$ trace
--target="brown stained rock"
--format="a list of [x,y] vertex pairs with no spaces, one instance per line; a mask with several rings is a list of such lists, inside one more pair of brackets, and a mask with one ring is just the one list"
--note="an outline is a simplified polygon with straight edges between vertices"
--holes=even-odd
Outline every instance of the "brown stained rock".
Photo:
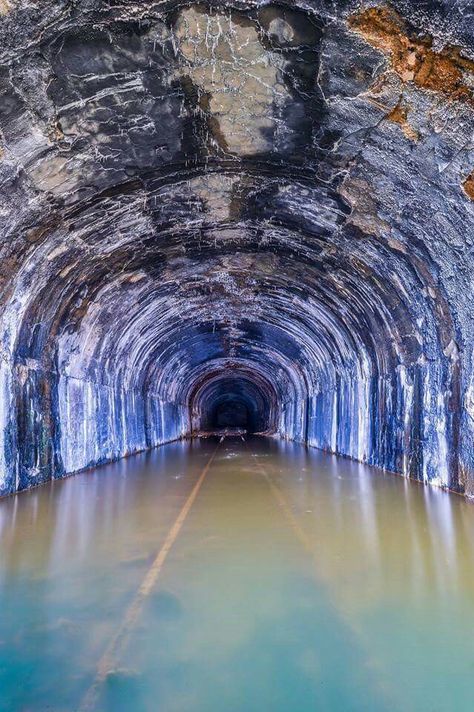
[[232,193],[233,186],[239,182],[237,176],[229,176],[213,174],[209,174],[200,177],[190,182],[196,195],[203,201],[207,213],[220,222],[229,220],[231,207]]
[[62,141],[65,137],[61,125],[57,117],[49,128],[48,135],[49,139],[53,142]]
[[399,125],[401,128],[405,136],[411,141],[416,142],[419,140],[419,134],[409,123],[407,118],[408,110],[400,101],[385,118],[390,121]]
[[2,16],[6,15],[10,12],[11,8],[11,5],[10,0],[0,0],[0,16]]
[[473,92],[465,80],[464,73],[474,73],[474,61],[462,56],[458,47],[448,46],[440,52],[435,52],[432,48],[432,39],[431,35],[418,36],[397,12],[387,6],[368,9],[349,18],[350,27],[362,35],[366,41],[389,57],[393,69],[404,82],[412,82],[419,88],[440,93],[452,100],[474,102]]
[[238,23],[239,14],[204,13],[200,6],[191,6],[181,12],[176,23],[175,36],[185,68],[178,72],[185,75],[198,90],[200,97],[200,107],[209,117],[209,127],[215,142],[223,151],[238,155],[259,153],[271,148],[271,134],[275,129],[274,106],[283,104],[289,97],[285,87],[278,79],[280,64],[284,64],[277,56],[273,56],[262,46],[256,25],[248,21]]
[[376,200],[373,196],[370,186],[364,179],[349,177],[341,185],[339,191],[342,196],[351,206],[352,210],[348,221],[360,229],[363,233],[379,237],[386,238],[390,233],[390,225],[378,215],[379,207]]
[[463,188],[465,192],[470,199],[470,200],[474,201],[474,170],[465,180],[463,183]]
[[26,231],[25,235],[27,242],[32,243],[40,243],[49,233],[54,225],[50,224],[43,226],[38,226],[30,229]]

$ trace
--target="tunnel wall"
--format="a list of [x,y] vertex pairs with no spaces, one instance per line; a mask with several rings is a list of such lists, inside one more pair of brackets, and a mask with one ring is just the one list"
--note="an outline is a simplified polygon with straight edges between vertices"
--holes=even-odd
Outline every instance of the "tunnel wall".
[[445,485],[453,481],[457,463],[451,463],[449,451],[452,435],[446,413],[450,409],[439,383],[431,391],[430,370],[412,369],[410,374],[402,366],[391,379],[355,381],[350,378],[339,378],[333,390],[322,391],[309,399],[308,412],[307,444],[332,453],[339,454],[433,484]]
[[21,367],[17,369],[16,400],[7,416],[8,424],[5,430],[9,435],[6,452],[16,453],[16,457],[3,458],[4,474],[3,486],[5,494],[14,489],[24,489],[57,477],[112,460],[178,439],[190,431],[185,407],[163,401],[153,393],[145,395],[138,390],[127,390],[69,377],[59,377],[34,369]]
[[92,465],[108,461],[180,438],[186,431],[185,411],[183,407],[161,401],[158,397],[150,395],[145,396],[138,390],[119,391],[89,382],[65,377],[60,379],[57,398],[59,407],[60,437],[60,448],[58,454],[65,472],[73,472]]

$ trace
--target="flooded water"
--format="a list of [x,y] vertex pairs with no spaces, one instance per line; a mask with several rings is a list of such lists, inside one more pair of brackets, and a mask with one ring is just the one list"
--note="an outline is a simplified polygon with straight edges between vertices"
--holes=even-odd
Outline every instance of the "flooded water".
[[353,712],[451,712],[474,709],[474,505],[458,497],[301,446],[256,438],[250,442],[226,441],[217,447],[213,441],[174,444],[0,501],[0,710],[11,712],[90,710],[144,712]]

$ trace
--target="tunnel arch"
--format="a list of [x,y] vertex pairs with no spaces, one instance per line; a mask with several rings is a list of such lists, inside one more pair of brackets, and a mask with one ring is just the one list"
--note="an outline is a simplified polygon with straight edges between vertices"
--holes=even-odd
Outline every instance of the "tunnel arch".
[[[84,270],[77,274],[78,286],[46,284],[38,297],[30,287],[31,314],[25,302],[24,332],[18,335],[17,363],[36,362],[40,354],[44,372],[57,375],[57,397],[63,404],[76,396],[80,398],[78,413],[84,418],[84,406],[96,381],[108,390],[134,394],[118,428],[125,439],[124,419],[131,420],[132,410],[137,423],[132,435],[145,448],[158,440],[183,435],[191,428],[186,412],[188,406],[179,393],[179,380],[189,378],[189,369],[202,361],[182,360],[184,344],[190,353],[201,353],[205,369],[226,355],[225,342],[235,342],[245,361],[263,364],[267,376],[275,362],[285,369],[292,388],[278,394],[283,405],[277,432],[329,449],[397,469],[408,466],[402,443],[379,427],[373,413],[353,430],[341,428],[345,418],[360,419],[359,408],[373,409],[375,395],[371,380],[387,390],[387,399],[399,398],[388,413],[382,412],[380,419],[398,417],[399,438],[403,436],[401,419],[410,419],[403,409],[415,406],[411,399],[422,346],[411,317],[407,297],[395,287],[367,275],[368,268],[359,256],[357,265],[366,280],[353,279],[354,256],[346,270],[340,253],[337,262],[338,287],[344,295],[342,301],[334,287],[335,273],[327,274],[327,266],[304,254],[297,262],[283,254],[275,258],[275,252],[259,253],[259,262],[265,254],[280,267],[279,275],[258,275],[251,245],[239,253],[239,262],[251,255],[252,276],[241,269],[216,270],[217,278],[210,287],[220,291],[222,317],[217,316],[214,302],[210,311],[207,290],[191,279],[191,287],[181,264],[175,269],[173,280],[183,286],[184,297],[170,296],[170,282],[163,282],[158,289],[140,267],[123,272],[124,251],[122,247],[115,277],[109,267],[106,276],[98,259],[92,262],[90,278]],[[252,320],[230,305],[225,286],[237,277],[255,282],[257,276],[266,283]],[[436,349],[439,337],[432,312],[427,311],[424,326],[425,352]],[[421,281],[416,271],[386,251],[381,261],[393,260],[407,285],[411,279],[415,290]],[[64,408],[56,423],[70,433],[78,430]],[[185,318],[175,319],[182,308],[194,314],[187,327]],[[399,368],[400,380],[388,382],[384,374]],[[284,242],[299,240],[300,248],[306,245],[299,235],[285,233]],[[143,394],[152,392],[156,400],[156,415]],[[164,412],[177,428],[166,435]],[[39,407],[51,410],[49,421],[54,427],[53,400]],[[27,382],[27,398],[43,386]],[[214,261],[219,268],[221,257],[207,255],[206,270]],[[199,270],[199,261],[188,258],[184,267]],[[76,469],[69,454],[65,454],[66,469]],[[81,449],[69,436],[68,451]],[[113,314],[119,330],[113,330],[107,316]],[[89,384],[81,394],[77,396],[77,383]],[[92,451],[82,463],[86,465],[97,457]],[[355,377],[357,392],[351,391],[349,381]],[[227,317],[232,308],[237,315],[231,323]],[[142,425],[137,417],[137,410],[145,412]],[[344,369],[348,369],[348,380],[340,379]],[[67,252],[61,251],[58,258],[64,263]],[[418,464],[413,474],[424,476]],[[132,302],[125,296],[130,292],[136,294]],[[384,392],[376,395],[386,405]],[[304,264],[304,278],[297,278]],[[312,428],[310,421],[318,420],[317,428]],[[379,429],[379,439],[374,442],[374,433]],[[71,294],[69,303],[65,298],[65,290]],[[18,431],[24,426],[20,415]],[[84,441],[93,443],[89,433]],[[52,332],[47,333],[48,317]],[[372,275],[377,263],[372,260]],[[42,325],[32,330],[31,323]]]
[[243,429],[250,433],[276,433],[279,401],[274,385],[259,374],[234,363],[227,365],[220,370],[204,373],[194,386],[189,396],[189,409],[192,432],[207,431],[229,428]]
[[[390,89],[398,76],[372,37],[361,32],[356,8],[339,9],[330,22],[317,3],[243,2],[233,4],[176,2],[143,5],[143,16],[133,17],[130,9],[78,4],[72,13],[34,34],[26,50],[6,42],[5,56],[10,73],[2,78],[5,107],[0,119],[11,205],[7,220],[14,248],[3,270],[1,385],[5,406],[0,414],[2,494],[193,433],[207,420],[210,404],[236,396],[253,415],[255,428],[454,489],[469,491],[472,453],[470,336],[468,295],[458,293],[445,254],[448,246],[431,238],[444,226],[462,246],[466,225],[472,224],[472,207],[446,167],[439,173],[405,125],[380,114],[371,74],[386,62],[389,109],[397,109],[400,95]],[[341,78],[336,38],[345,44],[359,71]],[[414,188],[430,192],[433,210],[409,200]],[[418,87],[419,101],[447,101]],[[242,96],[241,111],[226,97]],[[202,38],[209,27],[213,32],[209,47]],[[429,31],[429,13],[421,19]],[[459,248],[450,263],[461,260]]]

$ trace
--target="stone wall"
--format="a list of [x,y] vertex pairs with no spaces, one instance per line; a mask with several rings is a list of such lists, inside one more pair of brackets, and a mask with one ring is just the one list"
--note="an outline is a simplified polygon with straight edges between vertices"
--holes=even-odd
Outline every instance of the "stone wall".
[[92,0],[0,0],[0,349],[0,493],[4,494],[182,436],[192,431],[193,399],[210,379],[222,385],[232,379],[261,391],[275,433],[466,493],[474,494],[473,237],[474,22],[469,2],[395,0],[391,3],[315,0],[288,3],[257,0],[205,3]]

